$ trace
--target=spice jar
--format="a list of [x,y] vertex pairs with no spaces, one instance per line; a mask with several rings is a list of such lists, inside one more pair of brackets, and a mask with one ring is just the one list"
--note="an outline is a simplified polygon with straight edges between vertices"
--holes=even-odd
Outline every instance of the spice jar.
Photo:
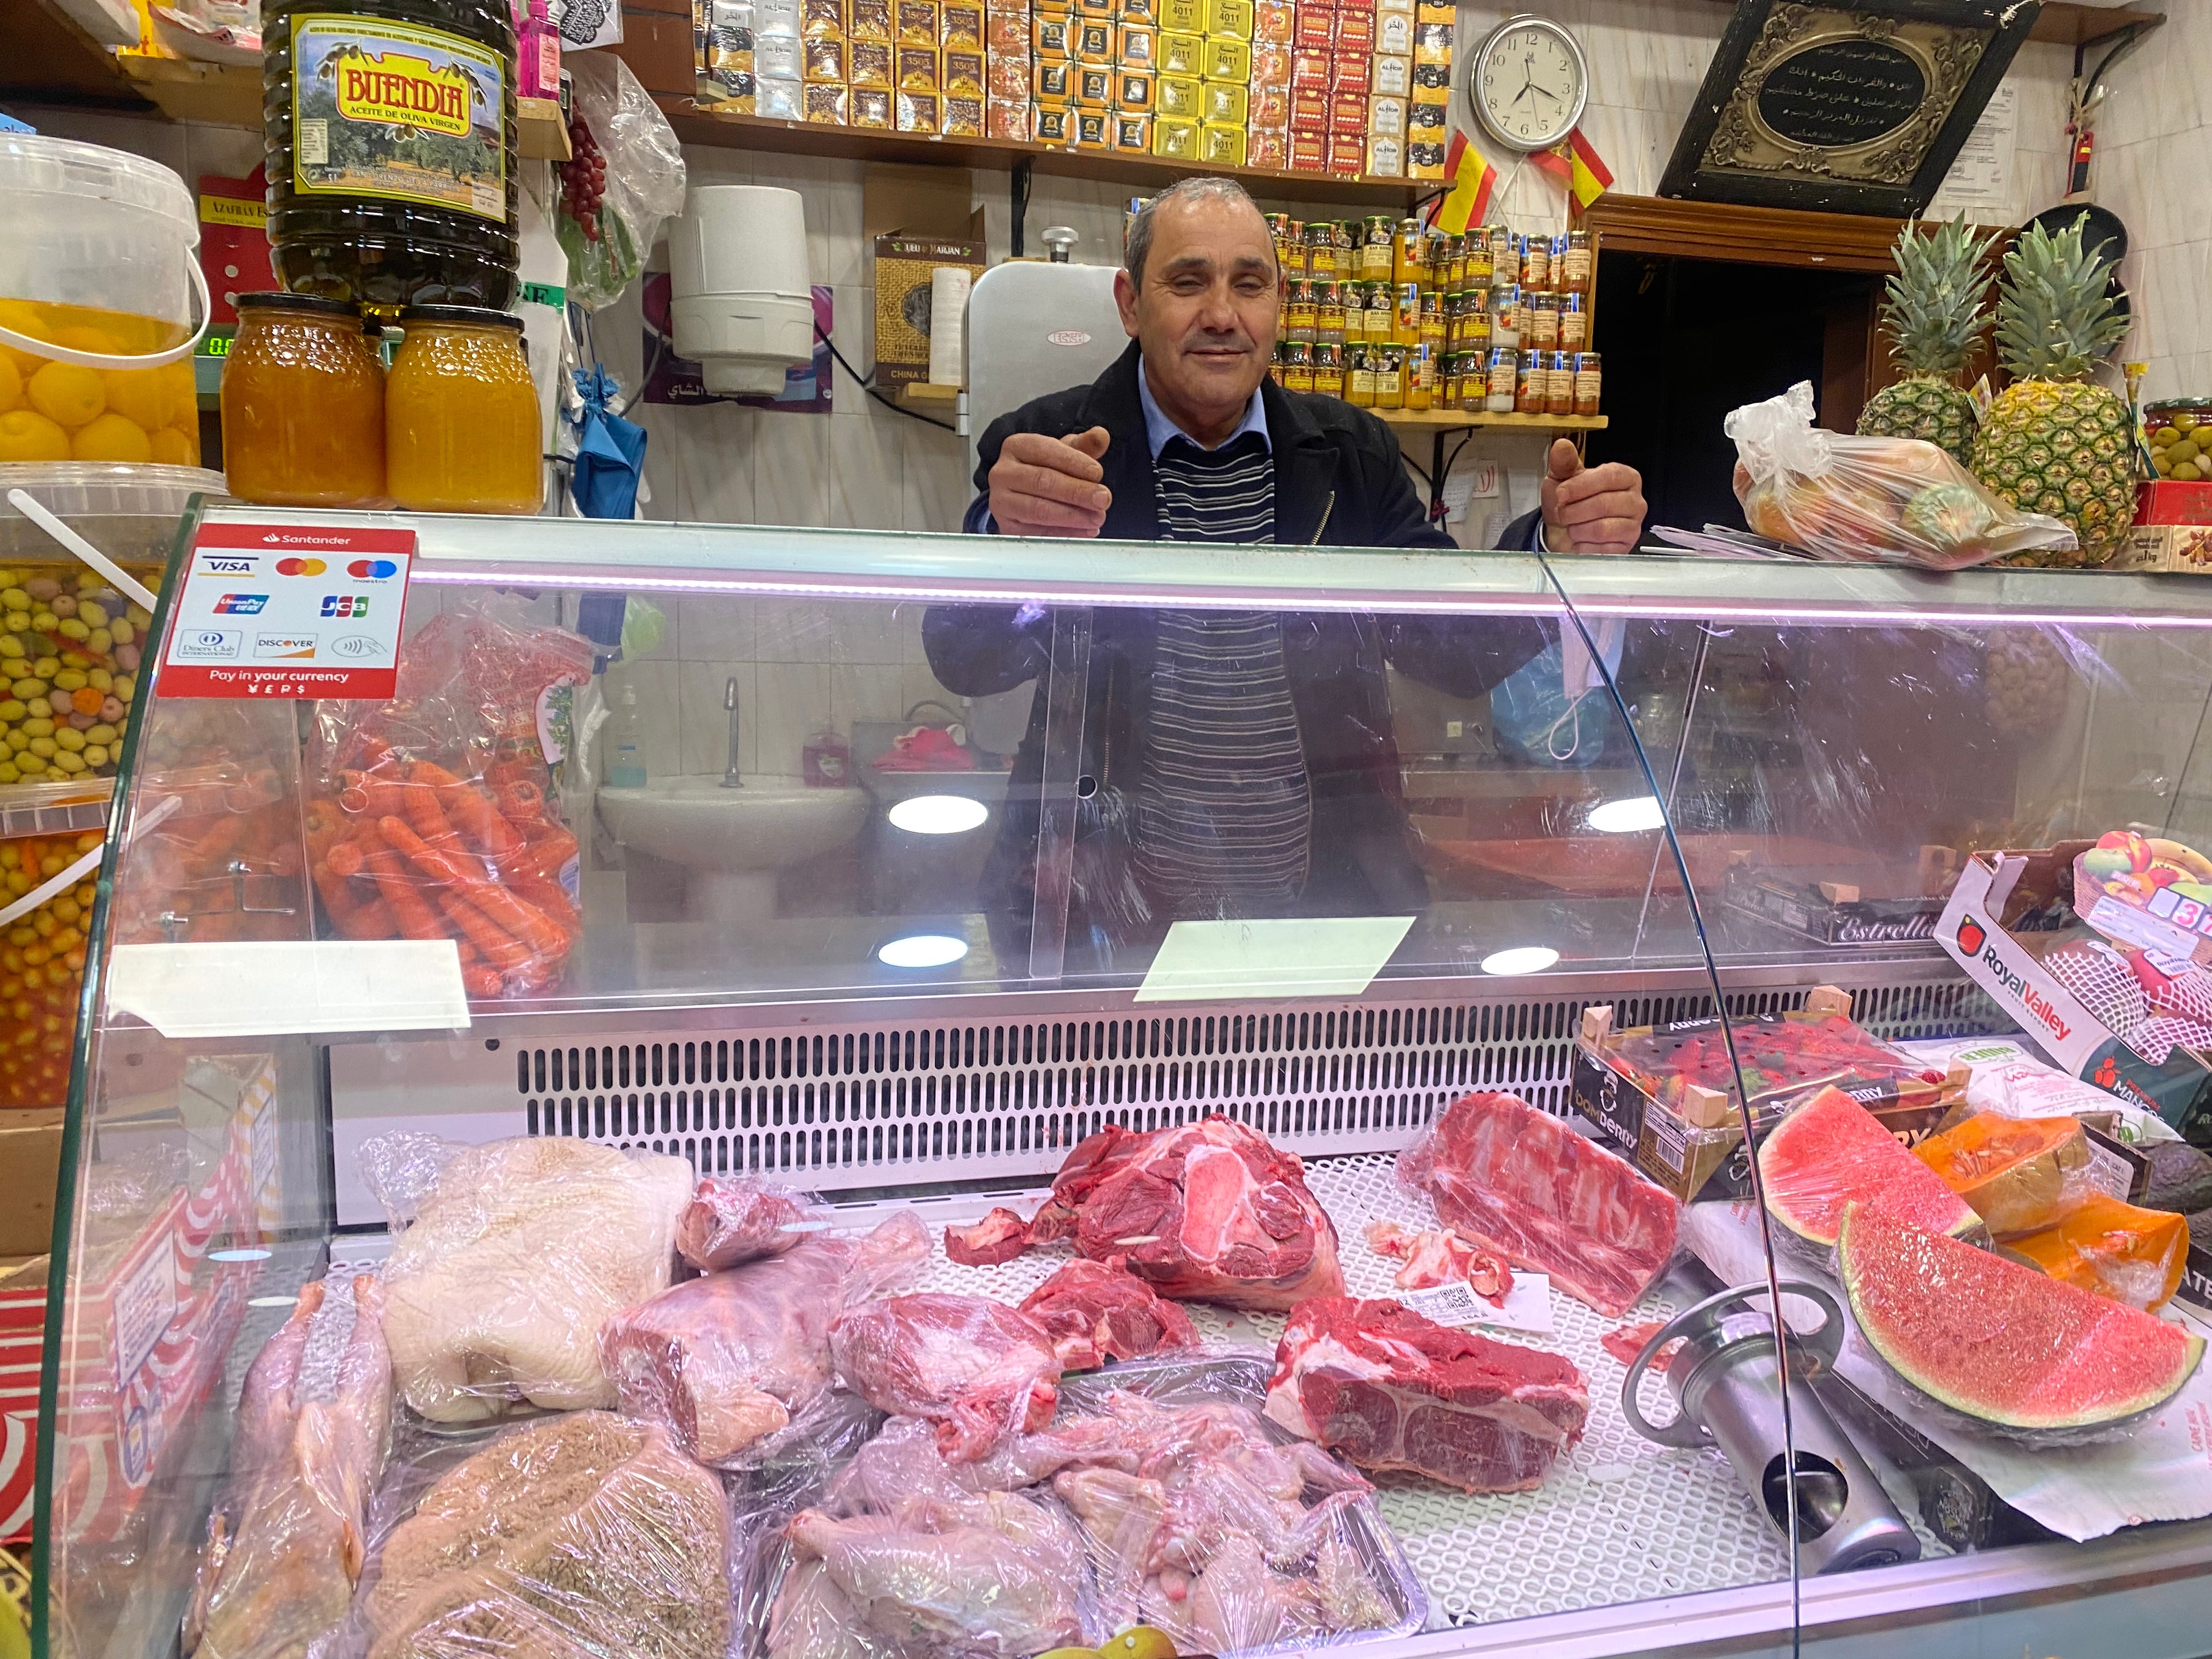
[[1494,347],[1488,355],[1485,380],[1486,390],[1485,409],[1492,413],[1510,413],[1515,410],[1516,400],[1516,379],[1519,370],[1519,353],[1511,348]]
[[1588,345],[1588,316],[1586,295],[1570,292],[1559,295],[1559,344],[1562,349],[1578,350]]
[[1516,283],[1498,283],[1489,290],[1489,312],[1492,320],[1492,335],[1493,346],[1517,349],[1521,343],[1521,290]]
[[1333,279],[1317,280],[1311,283],[1316,309],[1316,339],[1317,343],[1341,345],[1346,337],[1346,307],[1342,283]]
[[1317,336],[1317,318],[1312,283],[1304,277],[1294,277],[1287,280],[1284,314],[1284,326],[1286,337],[1311,343]]
[[1549,291],[1538,291],[1527,295],[1528,344],[1543,350],[1557,349],[1559,343],[1559,295]]
[[1574,355],[1574,413],[1580,416],[1595,416],[1600,413],[1601,381],[1600,354],[1594,351],[1583,351]]
[[472,307],[430,306],[404,309],[398,320],[404,334],[385,387],[386,489],[407,510],[534,514],[543,501],[538,400],[521,349],[522,321],[508,313]]
[[1565,416],[1572,414],[1574,401],[1574,372],[1572,354],[1554,350],[1544,355],[1546,371],[1544,411],[1548,415]]
[[1585,229],[1574,229],[1566,233],[1561,270],[1556,274],[1556,286],[1565,292],[1578,295],[1586,295],[1589,290],[1593,276],[1590,233]]
[[302,295],[273,293],[238,295],[239,330],[225,364],[221,396],[225,468],[230,490],[242,499],[265,506],[337,507],[380,506],[386,498],[384,368],[373,342],[364,335],[360,309],[349,302]]

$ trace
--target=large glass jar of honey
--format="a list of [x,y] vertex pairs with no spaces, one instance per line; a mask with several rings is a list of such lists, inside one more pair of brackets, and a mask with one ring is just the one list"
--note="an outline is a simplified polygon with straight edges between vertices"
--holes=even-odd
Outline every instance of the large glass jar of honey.
[[384,369],[377,348],[364,333],[360,310],[349,302],[306,295],[254,294],[236,296],[240,328],[227,362],[221,391],[226,475],[233,495],[262,505],[336,507],[379,506],[385,498]]
[[263,0],[262,16],[267,229],[283,287],[383,309],[432,302],[504,308],[513,302],[519,266],[515,43],[509,0]]
[[521,319],[498,312],[459,307],[425,307],[405,309],[398,319],[404,335],[384,388],[386,490],[403,509],[534,514],[543,501],[539,405],[523,351]]

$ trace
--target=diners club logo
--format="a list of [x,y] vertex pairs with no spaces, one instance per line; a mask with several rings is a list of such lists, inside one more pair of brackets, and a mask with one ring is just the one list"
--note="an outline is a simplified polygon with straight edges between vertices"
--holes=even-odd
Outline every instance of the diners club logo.
[[1978,956],[1986,942],[1986,933],[1978,921],[1969,916],[1962,921],[1956,937],[1961,951],[1969,957]]

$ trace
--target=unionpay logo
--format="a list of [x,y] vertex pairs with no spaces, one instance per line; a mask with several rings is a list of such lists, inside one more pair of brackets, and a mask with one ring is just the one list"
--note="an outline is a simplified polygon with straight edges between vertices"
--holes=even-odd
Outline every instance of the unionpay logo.
[[319,614],[324,618],[362,618],[368,615],[369,596],[361,595],[337,594],[323,596]]
[[356,580],[373,580],[390,579],[398,574],[399,567],[395,562],[386,560],[363,560],[352,561],[347,567],[347,574]]
[[1968,916],[1962,921],[1957,933],[1957,941],[1963,952],[1969,957],[1978,956],[1986,942],[1986,932],[1974,918]]
[[287,557],[277,562],[275,568],[276,574],[286,576],[313,577],[325,574],[328,568],[324,561],[315,558]]
[[251,615],[261,613],[268,602],[269,596],[264,594],[225,593],[217,599],[212,608],[215,614],[229,615]]

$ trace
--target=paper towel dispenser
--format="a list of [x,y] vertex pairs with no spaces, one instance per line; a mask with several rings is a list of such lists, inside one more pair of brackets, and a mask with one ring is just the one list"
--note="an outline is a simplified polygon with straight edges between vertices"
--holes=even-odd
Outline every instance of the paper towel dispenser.
[[1094,381],[1128,344],[1113,296],[1114,266],[1022,261],[1000,264],[975,281],[969,301],[966,376],[969,398],[969,471],[974,473],[981,437],[994,420],[1036,397]]

